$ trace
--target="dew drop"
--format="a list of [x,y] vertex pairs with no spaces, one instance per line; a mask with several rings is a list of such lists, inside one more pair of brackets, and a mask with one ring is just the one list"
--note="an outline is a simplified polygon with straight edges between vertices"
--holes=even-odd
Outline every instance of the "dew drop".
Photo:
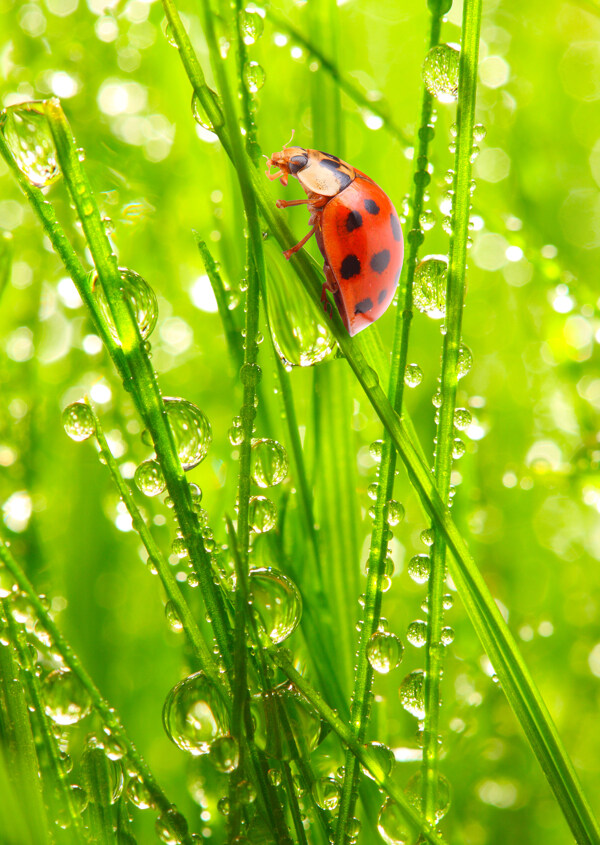
[[263,86],[265,82],[265,71],[259,63],[255,61],[249,61],[244,68],[244,82],[249,92],[254,93],[258,92]]
[[420,538],[422,543],[427,546],[432,546],[434,542],[434,533],[432,529],[425,529],[420,533]]
[[[121,296],[128,302],[138,326],[141,337],[144,341],[150,336],[156,325],[158,314],[158,304],[155,293],[148,283],[137,273],[126,268],[119,268],[121,278],[120,287]],[[92,270],[91,277],[91,286],[99,306],[106,320],[110,333],[115,341],[120,344],[120,339],[103,285],[96,272]]]
[[391,633],[383,631],[376,631],[371,637],[367,644],[367,657],[372,668],[377,672],[381,674],[386,674],[397,667],[402,660],[404,648],[403,645],[397,636]]
[[186,471],[195,467],[205,458],[212,440],[212,431],[210,422],[204,413],[195,405],[187,400],[179,398],[165,398],[164,403],[166,412],[173,433],[178,454],[182,467]]
[[415,620],[408,626],[406,635],[407,639],[414,647],[418,648],[422,647],[426,644],[427,634],[427,623],[422,620]]
[[252,442],[252,477],[255,484],[262,488],[272,487],[278,485],[286,478],[288,470],[288,461],[287,454],[284,448],[278,441],[271,439],[257,439]]
[[233,737],[229,735],[225,735],[214,740],[210,746],[209,759],[218,771],[228,774],[236,770],[239,764],[239,748],[237,740]]
[[386,509],[386,517],[388,525],[394,526],[400,523],[404,517],[405,513],[404,506],[396,500],[391,499],[387,502]]
[[160,466],[157,461],[151,459],[143,462],[136,468],[134,475],[134,480],[139,490],[146,496],[151,497],[158,495],[166,489],[166,483]]
[[[368,758],[381,772],[386,777],[391,773],[395,760],[394,755],[391,749],[381,742],[373,741],[365,745],[364,749]],[[368,769],[362,766],[362,770],[365,775],[372,780],[375,779]]]
[[[194,93],[192,97],[191,105],[192,113],[194,119],[198,125],[208,132],[213,133],[215,132],[215,127],[199,97]],[[217,96],[213,91],[211,93],[216,105],[218,105],[218,100]]]
[[439,44],[430,49],[424,61],[422,70],[423,80],[429,93],[442,103],[449,103],[455,101],[458,95],[460,50],[457,46],[450,44]]
[[167,696],[163,709],[163,725],[168,736],[178,747],[194,756],[208,754],[214,740],[226,734],[227,715],[225,707],[214,684],[201,670],[187,677],[174,686]]
[[81,683],[78,677],[66,668],[55,670],[48,675],[43,684],[43,694],[45,702],[45,711],[52,721],[59,725],[72,725],[77,723],[91,712],[91,701],[88,693]]
[[129,801],[137,808],[141,810],[150,809],[154,809],[155,805],[148,788],[141,777],[135,776],[129,780],[126,793]]
[[261,37],[264,27],[264,22],[262,17],[257,11],[243,10],[239,14],[239,26],[240,34],[245,44],[249,46],[255,43]]
[[370,454],[374,461],[379,462],[381,461],[383,445],[383,440],[376,440],[371,443],[370,448]]
[[473,362],[471,350],[466,345],[461,343],[458,350],[457,373],[458,380],[465,377],[470,371]]
[[411,388],[416,388],[421,384],[423,377],[423,373],[419,365],[414,363],[411,363],[406,366],[405,370],[404,381],[407,386]]
[[407,569],[408,573],[412,580],[419,584],[424,584],[428,581],[430,573],[431,563],[429,555],[425,554],[416,554],[410,560]]
[[168,601],[165,607],[165,615],[168,627],[175,633],[180,633],[183,629],[183,624],[180,618],[174,603],[172,601]]
[[267,498],[263,496],[255,496],[250,498],[249,503],[249,523],[252,530],[258,534],[266,533],[275,527],[277,513],[275,505]]
[[341,793],[341,786],[335,778],[331,777],[323,777],[314,781],[312,788],[312,794],[316,803],[322,810],[329,811],[333,811],[338,807]]
[[446,309],[446,293],[448,262],[447,257],[440,255],[429,255],[420,262],[415,269],[414,280],[414,302],[417,308],[432,319],[440,319],[444,317]]
[[155,830],[159,840],[166,845],[181,845],[188,836],[188,827],[187,822],[184,816],[174,809],[171,809],[166,812],[158,816],[155,823]]
[[1,565],[0,570],[0,598],[7,598],[17,589],[13,577],[7,568]]
[[420,216],[419,221],[421,228],[425,231],[429,231],[434,227],[436,220],[436,216],[434,212],[430,209],[425,209]]
[[63,412],[62,417],[63,424],[66,434],[73,440],[79,442],[86,440],[95,433],[95,427],[93,415],[90,407],[85,403],[79,402],[75,402],[66,407]]
[[443,595],[443,606],[444,610],[449,610],[453,607],[454,601],[452,594],[448,593]]
[[468,409],[459,407],[455,409],[454,414],[454,424],[456,428],[460,431],[465,431],[471,425],[472,419],[472,415]]
[[251,708],[255,724],[255,741],[257,746],[269,756],[280,760],[305,759],[318,745],[321,735],[321,721],[318,714],[304,697],[290,683],[284,683],[266,694],[261,694],[253,698]]
[[252,569],[249,578],[250,602],[258,618],[259,623],[271,642],[275,644],[279,644],[288,638],[298,626],[302,611],[302,602],[300,594],[294,582],[284,574],[269,567]]
[[466,449],[464,441],[459,438],[454,438],[452,446],[452,455],[453,459],[457,460],[464,456]]
[[446,646],[450,645],[454,641],[455,633],[453,628],[449,626],[444,626],[441,631],[441,640],[442,644]]
[[399,689],[400,702],[405,710],[419,720],[423,720],[425,716],[424,694],[425,674],[423,670],[414,670],[405,677]]
[[473,130],[473,139],[475,143],[480,143],[486,138],[487,131],[484,125],[480,123],[474,125]]
[[45,187],[57,181],[61,175],[54,142],[43,101],[34,101],[13,106],[6,109],[1,131],[12,156],[19,169],[32,185],[39,187]]
[[[436,800],[436,804],[434,812],[434,819],[436,824],[446,815],[450,807],[451,801],[451,790],[449,782],[443,775],[439,774],[437,779]],[[406,786],[405,793],[408,800],[416,809],[420,811],[423,793],[423,783],[422,772],[419,771],[411,777]]]
[[413,837],[411,833],[404,814],[397,803],[389,798],[383,804],[379,814],[377,828],[380,835],[386,845],[407,845],[413,841]]

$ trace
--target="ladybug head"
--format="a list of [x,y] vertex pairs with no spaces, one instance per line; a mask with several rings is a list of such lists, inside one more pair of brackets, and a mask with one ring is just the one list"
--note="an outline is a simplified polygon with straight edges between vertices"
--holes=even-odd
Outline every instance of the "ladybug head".
[[289,174],[295,175],[309,164],[309,156],[307,150],[300,147],[285,147],[282,151],[273,153],[267,161],[268,169],[272,166],[279,168],[278,172],[271,174],[267,169],[267,174],[271,180],[281,178],[282,184],[287,185]]

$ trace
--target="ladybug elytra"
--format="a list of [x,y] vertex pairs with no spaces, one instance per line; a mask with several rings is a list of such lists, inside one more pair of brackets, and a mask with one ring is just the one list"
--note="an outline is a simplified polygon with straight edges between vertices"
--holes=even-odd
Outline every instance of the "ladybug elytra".
[[329,304],[325,291],[332,291],[340,315],[349,334],[353,336],[381,317],[392,301],[399,279],[403,257],[403,236],[398,216],[391,201],[381,188],[366,175],[332,154],[293,146],[272,154],[266,165],[278,167],[277,173],[266,173],[271,180],[280,178],[283,185],[287,185],[290,174],[297,178],[308,197],[302,200],[277,200],[277,208],[306,204],[310,214],[309,223],[311,229],[299,243],[284,252],[287,260],[314,235],[324,259],[325,280],[323,285],[322,300],[326,308]]

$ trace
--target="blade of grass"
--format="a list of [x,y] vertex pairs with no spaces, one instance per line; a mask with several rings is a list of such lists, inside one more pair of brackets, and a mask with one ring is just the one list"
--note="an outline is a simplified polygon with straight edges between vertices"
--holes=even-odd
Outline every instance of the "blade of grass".
[[113,822],[112,791],[107,759],[103,749],[91,745],[86,748],[82,756],[82,768],[83,778],[89,801],[86,811],[89,828],[94,845],[116,845],[117,841]]

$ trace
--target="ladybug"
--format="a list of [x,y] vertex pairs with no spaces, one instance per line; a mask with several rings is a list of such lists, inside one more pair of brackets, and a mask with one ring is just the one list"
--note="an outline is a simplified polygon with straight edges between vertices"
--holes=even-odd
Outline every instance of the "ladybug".
[[[380,187],[366,175],[334,155],[316,150],[284,146],[282,151],[273,153],[267,161],[267,176],[272,180],[279,179],[287,187],[289,174],[296,177],[307,194],[306,200],[277,200],[277,208],[306,204],[310,213],[309,224],[312,228],[300,242],[283,253],[287,260],[314,235],[323,257],[325,278],[321,298],[326,310],[330,307],[325,290],[331,291],[346,329],[352,337],[381,317],[392,301],[399,279],[403,258],[403,236],[398,216],[392,202]],[[279,169],[276,173],[269,172],[272,165]]]

